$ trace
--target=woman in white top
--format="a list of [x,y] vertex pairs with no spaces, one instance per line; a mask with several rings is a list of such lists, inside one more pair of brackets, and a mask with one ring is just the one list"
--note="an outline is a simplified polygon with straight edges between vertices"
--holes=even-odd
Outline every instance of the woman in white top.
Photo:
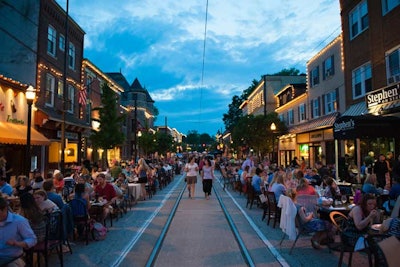
[[205,197],[207,200],[210,199],[211,192],[212,188],[212,184],[214,177],[214,169],[211,162],[209,158],[205,158],[204,161],[204,165],[202,169],[201,174],[203,185],[203,192],[205,193]]
[[190,158],[189,156],[189,161],[190,162],[186,163],[185,168],[187,184],[189,192],[189,198],[193,198],[191,197],[194,196],[195,190],[195,185],[197,182],[197,176],[199,169],[197,163],[195,162],[195,158],[196,157],[192,156]]

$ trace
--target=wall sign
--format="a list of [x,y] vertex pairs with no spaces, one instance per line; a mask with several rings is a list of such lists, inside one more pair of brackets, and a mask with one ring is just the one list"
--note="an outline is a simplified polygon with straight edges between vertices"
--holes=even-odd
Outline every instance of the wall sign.
[[365,95],[366,99],[367,107],[369,109],[378,105],[392,102],[400,99],[400,84],[396,84],[380,89],[376,90]]

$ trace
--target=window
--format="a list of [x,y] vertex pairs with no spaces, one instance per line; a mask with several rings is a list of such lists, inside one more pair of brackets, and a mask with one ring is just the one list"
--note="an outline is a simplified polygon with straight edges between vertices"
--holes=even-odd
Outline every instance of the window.
[[[90,124],[91,120],[91,105],[90,101],[87,101],[86,107],[85,122],[89,124]],[[125,123],[125,120],[124,121]]]
[[310,71],[309,75],[310,77],[310,86],[313,87],[317,85],[318,83],[319,85],[319,66],[316,67]]
[[356,69],[352,72],[352,81],[353,99],[356,99],[362,97],[368,92],[372,91],[372,81],[371,83],[372,78],[371,67],[370,63],[368,63]]
[[59,80],[58,83],[57,93],[58,97],[63,97],[64,85],[63,81]]
[[299,122],[305,121],[306,119],[306,105],[303,103],[304,104],[300,104],[299,107]]
[[67,107],[67,111],[70,113],[74,113],[74,109],[75,93],[75,88],[73,86],[69,86],[68,88],[67,101],[66,105]]
[[336,90],[333,91],[325,95],[324,96],[325,108],[324,106],[325,112],[325,114],[329,114],[334,112],[337,111],[337,103]]
[[69,43],[68,61],[69,67],[69,68],[74,69],[75,69],[75,46],[71,43]]
[[334,57],[333,55],[331,56],[323,62],[323,80],[325,80],[329,77],[334,75]]
[[386,64],[387,72],[388,84],[399,82],[400,82],[400,48],[397,48],[397,49],[389,53],[387,53],[386,58]]
[[321,116],[320,115],[320,109],[319,98],[317,98],[312,101],[312,112],[313,118]]
[[280,121],[285,122],[285,118],[284,114],[279,114],[278,116],[280,120]]
[[47,106],[51,106],[51,108],[54,104],[54,100],[55,82],[55,77],[50,74],[46,74],[46,79],[45,98],[45,105]]
[[368,10],[367,1],[365,0],[359,4],[350,12],[349,16],[350,38],[353,39],[357,36],[362,32],[367,29],[369,25],[368,14]]
[[57,33],[55,29],[50,25],[48,27],[48,35],[47,46],[47,50],[48,54],[53,55],[51,56],[56,56],[56,37]]
[[65,51],[65,39],[64,35],[60,35],[59,38],[59,48],[61,51]]
[[287,113],[288,125],[293,125],[294,123],[294,113],[292,108],[290,111],[289,109]]
[[382,0],[382,14],[384,15],[386,14],[399,5],[400,5],[400,0]]

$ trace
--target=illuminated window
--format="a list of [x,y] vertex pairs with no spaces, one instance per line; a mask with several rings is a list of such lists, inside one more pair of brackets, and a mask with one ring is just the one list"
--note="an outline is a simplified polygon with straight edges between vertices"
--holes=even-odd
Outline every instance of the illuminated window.
[[384,15],[391,11],[392,10],[399,5],[400,5],[400,0],[382,0],[382,14]]
[[51,108],[54,104],[54,100],[55,82],[55,77],[48,73],[46,76],[45,101],[45,105],[47,106],[51,106]]

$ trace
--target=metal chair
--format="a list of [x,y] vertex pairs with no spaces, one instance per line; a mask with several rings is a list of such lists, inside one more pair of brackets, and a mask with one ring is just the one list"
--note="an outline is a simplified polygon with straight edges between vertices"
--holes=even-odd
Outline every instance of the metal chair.
[[[88,245],[90,229],[90,221],[87,207],[85,203],[80,199],[72,199],[69,203],[70,206],[72,211],[74,226],[75,226],[77,230],[79,235],[83,234],[86,242],[86,245]],[[75,240],[75,236],[74,234],[74,238]]]

